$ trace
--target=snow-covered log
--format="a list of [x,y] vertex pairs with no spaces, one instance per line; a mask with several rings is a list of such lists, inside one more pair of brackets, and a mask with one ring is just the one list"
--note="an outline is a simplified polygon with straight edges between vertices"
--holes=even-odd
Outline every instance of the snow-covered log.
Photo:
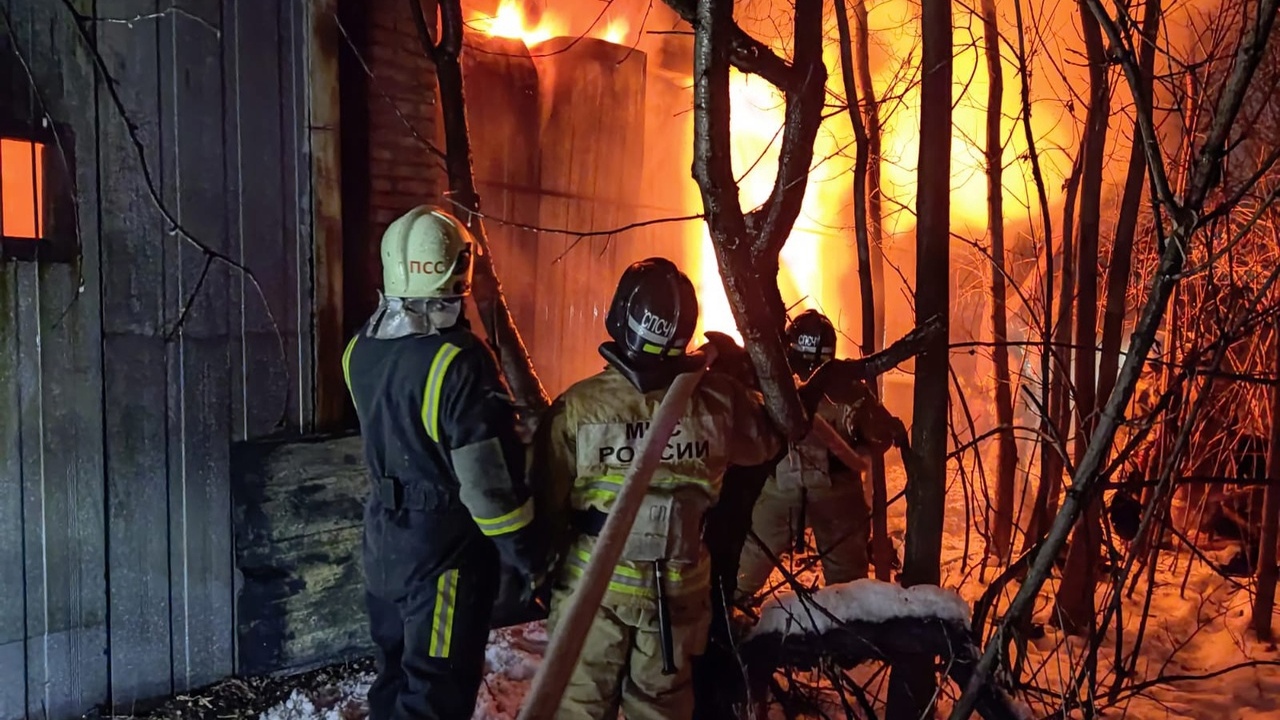
[[[908,588],[868,578],[848,583],[829,586],[812,593],[782,593],[768,600],[762,607],[760,620],[742,642],[741,653],[750,677],[753,697],[761,697],[769,677],[779,668],[811,669],[829,661],[847,669],[869,661],[892,663],[902,658],[921,655],[942,657],[948,677],[962,689],[968,681],[978,654],[969,630],[970,607],[958,594],[935,586],[922,585]],[[1029,717],[1024,707],[999,689],[989,685],[976,708],[985,720],[1022,720]]]

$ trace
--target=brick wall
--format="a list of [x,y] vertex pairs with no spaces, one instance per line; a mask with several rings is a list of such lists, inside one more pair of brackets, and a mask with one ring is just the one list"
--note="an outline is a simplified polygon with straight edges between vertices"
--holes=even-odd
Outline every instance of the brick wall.
[[[438,201],[445,186],[444,169],[423,144],[422,137],[439,144],[434,71],[422,48],[405,0],[344,0],[343,22],[359,53],[345,46],[342,58],[344,249],[346,311],[344,315],[348,332],[354,331],[372,312],[381,278],[379,243],[385,226],[416,204]],[[368,65],[372,79],[362,66],[361,59]],[[428,18],[435,11],[427,7]]]

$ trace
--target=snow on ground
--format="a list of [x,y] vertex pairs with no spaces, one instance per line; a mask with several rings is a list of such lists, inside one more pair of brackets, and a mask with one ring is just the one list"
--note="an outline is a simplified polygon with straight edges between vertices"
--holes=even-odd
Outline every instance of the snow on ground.
[[[486,653],[485,680],[481,687],[472,720],[514,720],[538,666],[547,641],[547,635],[543,623],[492,631]],[[287,700],[263,713],[259,720],[364,720],[368,717],[367,694],[374,678],[372,674],[361,674],[338,683],[309,690],[295,690]]]
[[[1144,631],[1143,647],[1132,676],[1126,677],[1116,698],[1107,697],[1115,681],[1116,633],[1112,629],[1099,652],[1097,701],[1093,704],[1102,717],[1138,720],[1280,720],[1280,654],[1274,645],[1259,644],[1248,629],[1253,579],[1227,579],[1184,551],[1161,553]],[[981,558],[981,539],[968,532],[961,489],[953,482],[944,527],[942,584],[948,591],[902,590],[866,580],[819,593],[825,605],[865,619],[932,613],[967,622],[970,607],[999,570],[976,568],[972,558]],[[493,632],[487,652],[486,675],[472,720],[514,720],[545,648],[547,635],[541,623]],[[1048,625],[1056,583],[1050,581],[1035,610],[1035,621],[1046,624],[1044,636],[1031,642],[1028,661],[1036,685],[1051,696],[1071,686],[1072,672],[1086,646],[1082,639],[1066,638]],[[372,678],[365,674],[316,691],[296,691],[287,701],[263,714],[261,720],[363,720],[367,715],[364,699]],[[1143,617],[1147,583],[1144,576],[1133,595],[1123,600],[1122,640],[1127,658]],[[864,688],[881,715],[887,685],[882,667],[863,665],[849,673]],[[786,624],[789,601],[784,590],[771,599],[763,622]],[[890,512],[890,533],[900,544],[904,526],[904,503],[897,502]],[[1045,716],[1045,697],[1024,696],[1034,718]],[[1226,546],[1205,549],[1213,560],[1225,561],[1233,550]],[[890,470],[890,497],[903,487],[902,473]],[[938,707],[943,718],[954,698],[954,688],[948,688]],[[815,571],[793,568],[804,585],[817,578]],[[1018,588],[1011,583],[1001,600],[1003,610]],[[844,717],[843,709],[833,704],[831,717]],[[776,571],[771,585],[783,585],[781,573]],[[1178,678],[1177,682],[1156,682],[1161,678]],[[1263,665],[1242,667],[1262,660]]]
[[903,618],[938,618],[967,626],[971,613],[969,606],[956,592],[932,586],[905,587],[868,578],[849,583],[822,588],[810,599],[794,593],[780,593],[767,599],[761,609],[761,620],[752,631],[752,635],[769,633],[814,632],[821,634],[847,621],[880,622]]
[[544,623],[539,623],[492,632],[486,654],[486,677],[479,694],[476,710],[471,720],[514,720],[536,672],[547,643],[547,635]]
[[263,713],[262,720],[357,720],[367,717],[368,711],[365,699],[373,679],[373,675],[360,675],[341,682],[335,685],[308,691],[296,690],[281,704]]

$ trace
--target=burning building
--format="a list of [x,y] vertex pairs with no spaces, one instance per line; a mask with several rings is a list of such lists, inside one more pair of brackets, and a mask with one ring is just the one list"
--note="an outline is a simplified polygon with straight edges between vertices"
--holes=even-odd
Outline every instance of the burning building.
[[[99,705],[123,708],[232,675],[289,670],[365,651],[356,550],[365,478],[340,365],[341,347],[377,302],[378,240],[385,225],[413,204],[447,200],[433,67],[404,0],[187,0],[180,7],[150,0],[0,0],[0,678],[0,720],[25,716],[72,717]],[[667,255],[682,264],[699,286],[702,330],[735,331],[692,180],[691,36],[665,5],[644,0],[468,0],[463,61],[474,162],[498,272],[542,380],[552,394],[599,368],[605,308],[622,267],[648,255]],[[875,92],[882,135],[878,289],[889,339],[915,324],[910,299],[915,263],[913,206],[918,142],[917,19],[908,0],[871,3],[865,84]],[[861,328],[852,233],[852,140],[845,87],[834,72],[802,215],[783,251],[778,283],[789,305],[823,310],[841,330],[838,353],[856,355]],[[987,219],[980,138],[986,79],[976,45],[957,42],[952,218],[957,248],[979,259],[955,275],[953,339],[982,336],[981,302],[963,291],[983,276],[980,250]],[[760,203],[773,186],[784,107],[767,82],[734,73],[732,81],[733,163],[745,207]],[[1036,200],[1024,159],[1027,143],[1011,111],[1005,119],[1006,200],[1013,285],[1034,285]],[[1053,205],[1069,169],[1081,110],[1039,64],[1031,133],[1045,146],[1046,185]],[[738,21],[785,55],[787,3],[740,2]],[[887,405],[909,421],[909,379],[901,374],[886,381]],[[1021,91],[1011,79],[1004,86],[1010,108]]]

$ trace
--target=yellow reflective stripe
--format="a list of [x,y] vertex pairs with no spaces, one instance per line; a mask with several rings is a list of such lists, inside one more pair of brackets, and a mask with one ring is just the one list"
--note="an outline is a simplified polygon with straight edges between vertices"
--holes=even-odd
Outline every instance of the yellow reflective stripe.
[[[642,347],[643,352],[651,354],[663,354],[662,346],[651,343],[644,343]],[[667,350],[666,354],[672,356],[677,356],[683,354],[683,349],[679,348],[671,348]]]
[[[651,597],[655,596],[651,572],[623,565],[616,565],[608,586],[610,591],[643,597]],[[704,556],[696,565],[679,570],[672,568],[667,568],[663,579],[671,585],[667,589],[672,595],[679,595],[685,589],[710,579],[710,559]],[[575,548],[571,555],[566,558],[565,569],[576,578],[582,577],[590,560],[590,552],[580,548]]]
[[344,379],[349,392],[351,391],[350,359],[359,336],[358,334],[350,339],[347,345],[342,358],[342,367],[344,375]]
[[[612,500],[620,491],[624,480],[623,476],[600,476],[575,486],[575,491],[596,497],[604,497]],[[683,476],[656,478],[651,481],[651,487],[662,488],[673,488],[683,486],[699,486],[714,490],[715,486],[714,482],[709,480]]]
[[430,366],[424,389],[423,401],[421,414],[424,427],[430,438],[436,442],[440,441],[439,425],[440,399],[444,378],[451,363],[461,351],[457,346],[446,343],[438,351]]
[[435,605],[432,621],[432,630],[428,649],[430,657],[441,658],[449,658],[452,636],[452,627],[455,613],[458,570],[452,569],[446,571],[438,578]]
[[534,507],[532,497],[522,505],[522,506],[511,512],[496,518],[482,518],[473,516],[474,520],[480,528],[483,534],[490,537],[498,536],[515,532],[529,525],[534,518]]
[[[607,586],[608,591],[643,597],[653,597],[655,594],[652,588],[643,584],[633,584],[629,581],[611,579]],[[566,570],[576,578],[581,578],[585,573],[585,569],[580,567],[572,563],[566,564]]]

